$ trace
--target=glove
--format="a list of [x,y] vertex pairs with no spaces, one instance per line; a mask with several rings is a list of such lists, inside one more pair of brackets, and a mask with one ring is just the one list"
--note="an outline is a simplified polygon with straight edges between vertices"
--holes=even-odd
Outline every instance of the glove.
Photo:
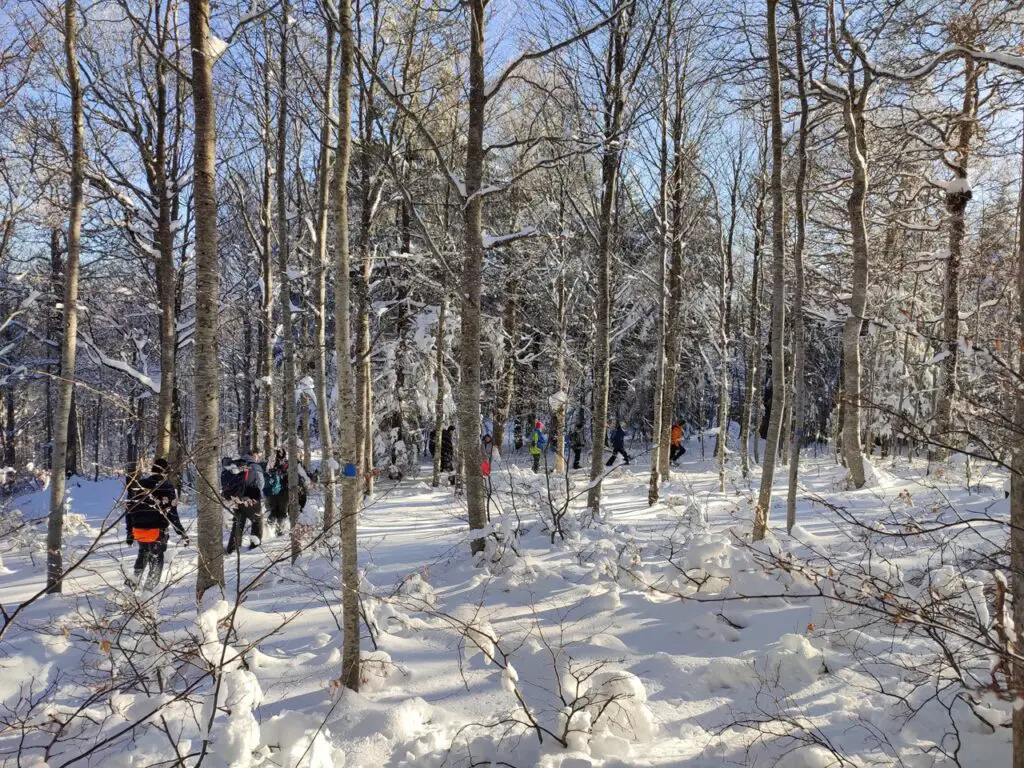
[[190,540],[187,535],[181,534],[180,537],[180,541],[181,545],[186,547],[190,545]]
[[130,530],[127,534],[126,539],[126,543],[129,547],[130,546],[134,544],[134,537],[131,531]]

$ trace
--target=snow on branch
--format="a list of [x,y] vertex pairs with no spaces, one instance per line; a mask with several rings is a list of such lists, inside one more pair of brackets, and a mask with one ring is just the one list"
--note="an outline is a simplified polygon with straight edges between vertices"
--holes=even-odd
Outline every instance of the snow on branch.
[[891,79],[906,81],[915,80],[928,75],[944,62],[950,59],[960,57],[970,58],[983,62],[994,63],[1019,72],[1024,72],[1024,56],[1003,51],[991,51],[977,50],[963,46],[951,46],[932,56],[916,69],[904,72],[899,72],[881,67],[868,59],[868,64],[871,70],[878,75]]
[[485,249],[506,245],[521,239],[537,236],[539,232],[536,228],[532,227],[526,227],[516,232],[497,236],[492,236],[484,231],[481,236],[482,244]]
[[154,394],[160,394],[160,384],[148,375],[136,369],[125,361],[109,357],[98,348],[88,334],[80,333],[79,336],[93,362],[124,374],[148,389]]

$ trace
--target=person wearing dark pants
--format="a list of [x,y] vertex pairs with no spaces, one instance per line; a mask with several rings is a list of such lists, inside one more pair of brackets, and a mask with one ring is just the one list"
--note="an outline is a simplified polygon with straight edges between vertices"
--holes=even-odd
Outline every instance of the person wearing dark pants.
[[441,464],[440,468],[442,472],[454,472],[455,447],[454,443],[456,429],[454,425],[450,425],[447,429],[442,432],[441,455]]
[[626,434],[622,428],[621,424],[617,423],[616,427],[610,435],[610,439],[612,450],[612,454],[605,465],[611,467],[620,453],[623,457],[626,465],[629,465],[631,460],[625,448],[624,443]]
[[[268,516],[267,521],[279,537],[284,531],[285,522],[288,518],[288,461],[286,453],[283,449],[277,449],[275,456],[275,464],[269,469],[268,478],[277,473],[278,481],[274,490],[267,490],[271,483],[265,479],[264,488],[268,510]],[[300,461],[298,475],[299,479],[298,506],[300,512],[304,509],[308,495],[305,480],[305,470]]]
[[530,443],[530,452],[532,459],[532,469],[534,473],[538,473],[540,468],[540,461],[547,444],[547,438],[543,431],[545,426],[540,420],[536,420],[534,429],[531,434]]
[[570,436],[570,445],[573,455],[573,462],[572,467],[575,471],[581,468],[580,461],[582,452],[584,445],[584,423],[578,420]]
[[128,532],[126,541],[127,545],[138,544],[138,553],[134,566],[134,578],[126,580],[128,587],[135,587],[146,573],[145,589],[155,589],[161,578],[168,539],[167,528],[173,526],[185,545],[188,540],[177,511],[177,490],[168,477],[168,464],[166,459],[159,458],[154,461],[151,474],[141,477],[130,475],[127,486],[126,523]]
[[260,545],[263,534],[263,516],[262,503],[264,479],[258,452],[254,450],[234,463],[228,459],[224,461],[221,476],[222,494],[233,515],[232,531],[225,552],[232,555],[240,546],[246,522],[250,523],[250,550]]
[[673,424],[671,431],[670,462],[675,463],[681,456],[685,454],[685,448],[682,443],[683,441],[683,427],[679,422]]

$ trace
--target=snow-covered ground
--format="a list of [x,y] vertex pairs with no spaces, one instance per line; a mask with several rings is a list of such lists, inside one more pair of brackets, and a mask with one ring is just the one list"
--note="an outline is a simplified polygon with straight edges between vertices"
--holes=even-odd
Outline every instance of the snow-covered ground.
[[[11,620],[9,614],[39,591],[45,577],[44,526],[16,528],[12,511],[4,516],[0,597],[6,628],[0,643],[0,759],[4,765],[411,766],[781,766],[785,768],[894,765],[919,766],[1007,764],[1010,705],[1001,699],[998,653],[984,644],[1002,628],[996,608],[1005,534],[1004,472],[976,465],[968,492],[962,466],[925,474],[924,463],[876,458],[869,487],[849,491],[831,453],[805,457],[794,535],[785,534],[785,478],[779,478],[769,540],[753,546],[748,542],[759,470],[746,479],[731,465],[724,494],[718,491],[718,471],[693,442],[656,505],[647,506],[647,462],[616,469],[604,483],[604,520],[592,522],[584,511],[586,476],[543,478],[512,461],[495,465],[491,536],[484,563],[471,561],[464,506],[448,488],[431,489],[422,477],[381,485],[360,518],[360,559],[365,572],[362,693],[339,695],[341,625],[337,541],[320,540],[291,566],[287,535],[228,561],[227,599],[194,608],[195,549],[172,544],[162,592],[138,595],[122,587],[136,552],[123,544],[123,525],[106,533],[60,594],[36,600]],[[72,563],[117,516],[121,483],[111,480],[73,484],[65,563]],[[45,493],[18,500],[24,520],[44,514]],[[550,520],[562,510],[563,537],[550,535]],[[317,512],[315,496],[307,510],[311,524]]]

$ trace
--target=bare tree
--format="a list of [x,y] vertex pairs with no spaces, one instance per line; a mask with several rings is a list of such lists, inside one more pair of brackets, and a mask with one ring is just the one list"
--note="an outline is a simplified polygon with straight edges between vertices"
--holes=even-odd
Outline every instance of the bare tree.
[[336,322],[335,338],[338,378],[339,453],[343,463],[341,519],[343,632],[341,684],[356,692],[360,684],[360,631],[357,520],[362,496],[359,472],[356,420],[359,416],[355,406],[355,380],[351,352],[351,324],[350,320],[351,290],[348,209],[348,184],[351,154],[351,138],[350,129],[352,108],[351,85],[354,71],[355,47],[351,0],[338,0],[337,16],[341,43],[340,52],[341,67],[338,84],[339,131],[334,183]]
[[328,212],[330,187],[331,137],[334,86],[333,82],[335,30],[333,24],[328,20],[325,32],[326,39],[325,86],[322,98],[323,117],[320,135],[320,148],[318,160],[317,215],[314,309],[315,318],[314,351],[315,380],[320,447],[321,451],[320,475],[324,493],[324,529],[329,530],[335,525],[335,472],[327,380],[327,347],[326,334],[328,255]]
[[193,454],[197,471],[198,567],[196,592],[199,599],[211,587],[224,588],[222,536],[222,511],[218,491],[220,434],[219,430],[220,380],[217,337],[219,286],[220,282],[217,241],[216,144],[216,121],[212,71],[216,56],[211,44],[209,0],[191,0],[189,7],[190,45],[192,53],[192,81],[195,124],[193,157],[196,230],[196,317],[194,391],[197,429]]
[[47,587],[50,592],[61,593],[63,574],[62,546],[70,415],[74,390],[77,343],[79,263],[84,199],[83,195],[85,154],[82,94],[77,58],[78,10],[77,0],[64,0],[64,49],[71,102],[72,141],[69,216],[67,240],[67,256],[64,271],[63,314],[63,334],[61,350],[61,375],[58,388],[58,403],[54,416],[49,518],[47,536]]
[[[934,432],[942,443],[959,442],[952,436],[955,430],[953,412],[957,391],[957,375],[960,352],[960,274],[963,257],[967,206],[973,195],[968,178],[968,166],[972,138],[977,129],[979,98],[979,80],[986,67],[986,63],[976,61],[970,56],[964,56],[964,89],[961,110],[955,121],[957,136],[954,161],[943,159],[953,173],[953,179],[945,185],[945,205],[948,217],[948,254],[946,266],[942,332],[945,343],[941,382],[936,406]],[[952,21],[954,42],[960,45],[973,46],[977,39],[979,22],[976,16],[965,14]],[[942,444],[934,448],[934,457],[939,460],[947,458],[950,452]]]
[[778,0],[767,0],[767,43],[769,64],[768,71],[770,103],[772,167],[770,185],[772,204],[772,233],[773,277],[771,343],[772,351],[772,399],[760,488],[753,529],[753,539],[757,541],[765,538],[770,512],[775,466],[783,421],[786,383],[784,349],[785,323],[785,257],[784,206],[782,180],[783,150],[784,143],[781,106],[781,91],[777,21]]
[[787,530],[791,532],[796,520],[796,498],[801,444],[804,438],[805,370],[805,356],[804,300],[805,282],[803,257],[806,225],[805,194],[808,160],[807,144],[808,138],[809,102],[806,91],[806,70],[803,47],[803,30],[799,0],[790,0],[795,36],[796,83],[800,109],[800,118],[797,141],[797,159],[798,165],[794,191],[796,233],[793,248],[793,261],[795,277],[793,300],[793,376],[792,415],[794,427],[791,435],[789,476],[787,494]]
[[301,548],[297,530],[299,511],[298,441],[295,361],[296,355],[293,331],[290,268],[290,238],[288,216],[288,185],[286,180],[288,123],[288,38],[290,5],[289,0],[281,0],[281,38],[280,42],[277,147],[278,270],[280,307],[283,339],[283,426],[287,443],[288,469],[287,511],[291,526],[292,560],[297,559]]

